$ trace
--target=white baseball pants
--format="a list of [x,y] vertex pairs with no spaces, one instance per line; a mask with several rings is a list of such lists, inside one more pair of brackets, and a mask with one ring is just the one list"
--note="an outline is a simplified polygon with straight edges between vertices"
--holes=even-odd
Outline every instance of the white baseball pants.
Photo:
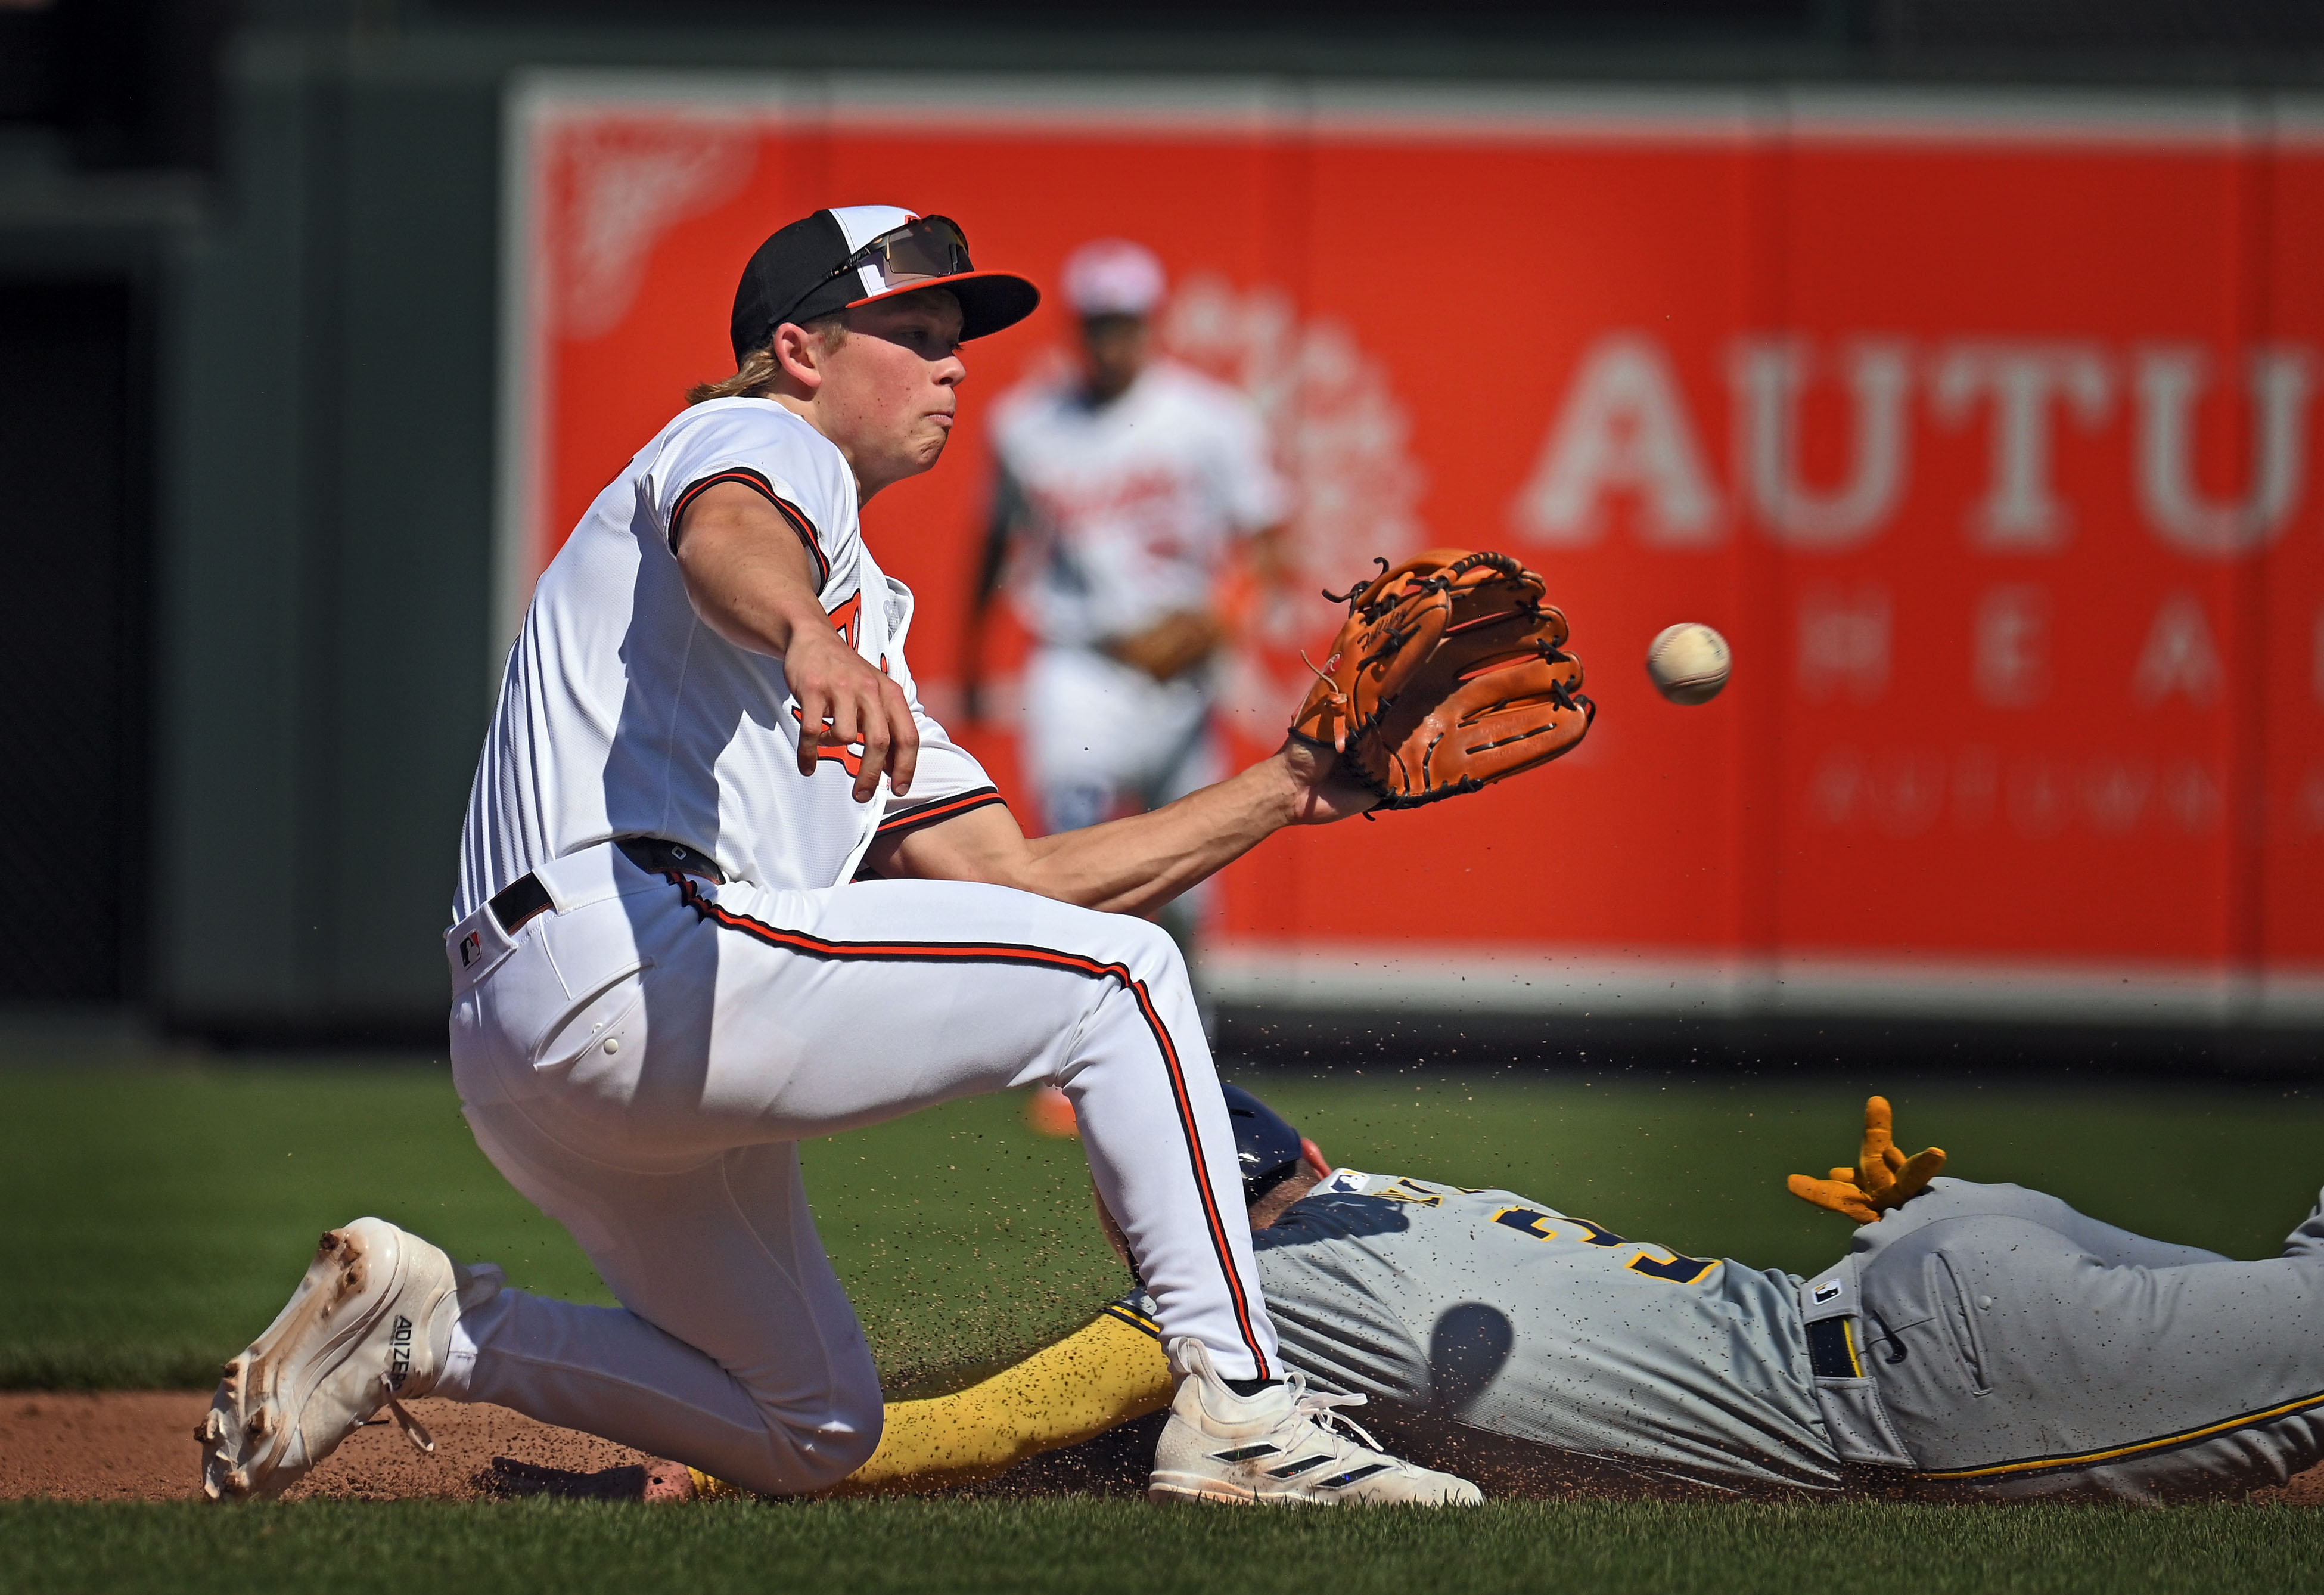
[[1154,925],[982,884],[876,880],[806,893],[650,875],[604,844],[538,871],[556,906],[505,936],[487,908],[454,929],[453,1070],[476,1139],[512,1184],[573,1233],[623,1307],[588,1307],[506,1290],[461,1320],[438,1394],[490,1402],[683,1461],[765,1493],[803,1492],[837,1481],[870,1457],[881,1429],[879,1381],[861,1329],[823,1250],[806,1202],[796,1144],[969,1094],[1049,1081],[1073,1099],[1096,1185],[1120,1223],[1167,1333],[1200,1338],[1226,1378],[1277,1374],[1276,1343],[1254,1269],[1233,1140],[1180,954]]
[[1223,777],[1218,740],[1211,726],[1210,678],[1202,670],[1166,684],[1094,649],[1041,647],[1028,658],[1024,674],[1023,743],[1028,770],[1040,795],[1044,823],[1050,834],[1093,825],[1112,816],[1125,798],[1135,798],[1139,808],[1157,807]]

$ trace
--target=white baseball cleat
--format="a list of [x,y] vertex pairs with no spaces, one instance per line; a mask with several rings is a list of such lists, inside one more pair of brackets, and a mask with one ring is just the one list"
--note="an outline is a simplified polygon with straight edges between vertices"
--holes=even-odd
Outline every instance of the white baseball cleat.
[[1300,1371],[1248,1398],[1238,1395],[1216,1374],[1202,1342],[1180,1338],[1168,1345],[1172,1362],[1184,1373],[1159,1442],[1148,1495],[1154,1500],[1194,1499],[1246,1504],[1475,1505],[1483,1499],[1478,1487],[1459,1477],[1422,1468],[1382,1452],[1360,1428],[1331,1409],[1364,1403],[1363,1396],[1331,1396],[1308,1390]]
[[283,1311],[254,1343],[226,1365],[210,1411],[194,1434],[203,1447],[203,1487],[208,1498],[272,1498],[290,1487],[385,1406],[418,1449],[432,1452],[435,1443],[400,1402],[429,1392],[437,1383],[459,1307],[458,1291],[472,1277],[497,1286],[497,1269],[461,1270],[434,1246],[377,1218],[365,1217],[323,1235],[314,1260]]

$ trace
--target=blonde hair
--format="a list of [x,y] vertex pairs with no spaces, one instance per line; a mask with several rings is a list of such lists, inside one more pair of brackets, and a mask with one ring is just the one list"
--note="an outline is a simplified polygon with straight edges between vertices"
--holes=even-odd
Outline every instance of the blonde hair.
[[[774,353],[771,337],[767,345],[748,353],[734,373],[720,381],[696,384],[687,390],[687,401],[689,406],[715,400],[740,397],[769,398],[781,374],[781,367]],[[799,325],[818,338],[826,352],[838,346],[847,337],[845,312],[836,312]]]

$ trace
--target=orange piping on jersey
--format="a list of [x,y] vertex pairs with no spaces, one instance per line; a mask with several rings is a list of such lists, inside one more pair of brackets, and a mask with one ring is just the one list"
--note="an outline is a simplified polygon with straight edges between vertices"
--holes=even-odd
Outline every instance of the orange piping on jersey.
[[710,486],[730,481],[747,487],[767,498],[791,526],[816,566],[818,593],[830,578],[830,563],[820,546],[819,537],[810,520],[799,509],[779,495],[767,476],[748,467],[733,466],[688,484],[674,502],[669,518],[669,533],[673,550],[679,522],[693,501]]
[[1145,985],[1122,964],[1028,945],[999,943],[844,942],[778,928],[725,908],[703,897],[694,878],[672,872],[664,878],[680,888],[684,901],[704,919],[782,949],[837,961],[930,962],[954,960],[1025,964],[1115,981],[1132,996],[1163,1059],[1208,1232],[1229,1293],[1240,1334],[1253,1358],[1257,1378],[1273,1378],[1252,1324],[1249,1295],[1234,1265],[1228,1235],[1216,1203],[1180,1057]]
[[881,836],[895,835],[985,807],[998,804],[1005,807],[1005,800],[994,787],[985,786],[946,798],[938,799],[888,816],[878,827],[876,834]]

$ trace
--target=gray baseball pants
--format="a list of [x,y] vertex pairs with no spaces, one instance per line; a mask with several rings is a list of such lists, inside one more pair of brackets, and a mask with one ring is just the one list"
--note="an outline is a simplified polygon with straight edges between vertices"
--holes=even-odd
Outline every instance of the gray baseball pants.
[[2154,1502],[2218,1497],[2280,1482],[2324,1458],[2324,1202],[2289,1236],[2282,1256],[2252,1262],[2147,1239],[2086,1217],[2056,1198],[2013,1185],[1938,1179],[1923,1195],[1858,1231],[1853,1245],[1864,1369],[1919,1480],[1957,1484],[1974,1495],[2109,1497]]

